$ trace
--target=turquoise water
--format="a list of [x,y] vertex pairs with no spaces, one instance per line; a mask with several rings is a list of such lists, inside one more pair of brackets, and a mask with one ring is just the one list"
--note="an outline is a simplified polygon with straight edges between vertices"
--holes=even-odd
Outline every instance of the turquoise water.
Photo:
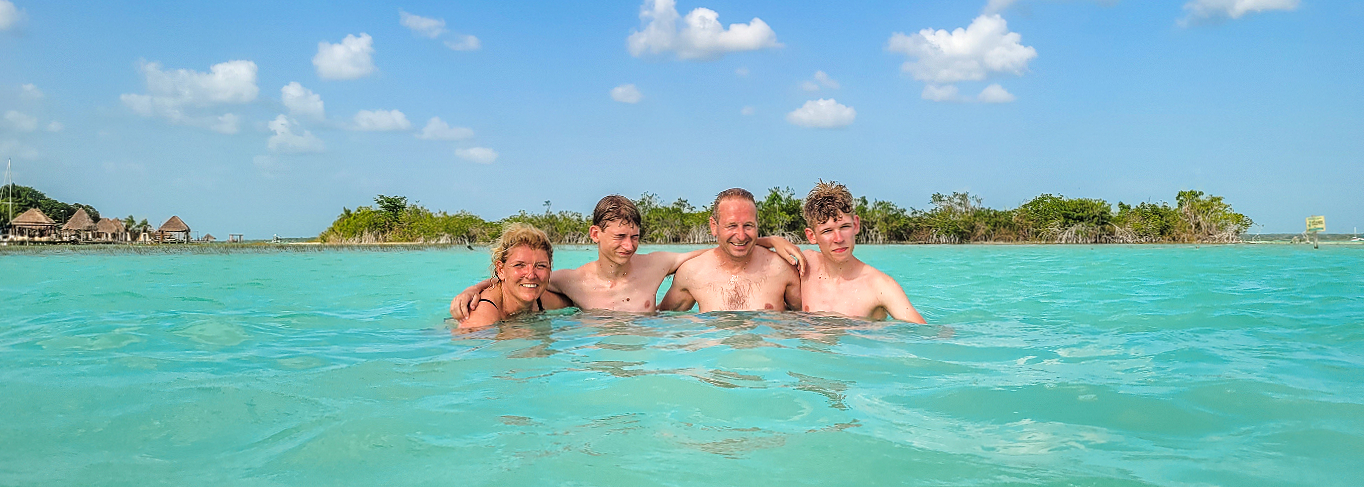
[[[737,313],[634,316],[566,312],[453,339],[443,320],[450,295],[486,273],[486,253],[461,250],[110,254],[98,252],[0,253],[0,485],[1311,485],[1359,485],[1364,465],[1364,246],[1299,246],[860,246],[857,254],[897,278],[932,325],[874,324],[808,315]],[[556,266],[577,266],[595,253],[561,248]]]

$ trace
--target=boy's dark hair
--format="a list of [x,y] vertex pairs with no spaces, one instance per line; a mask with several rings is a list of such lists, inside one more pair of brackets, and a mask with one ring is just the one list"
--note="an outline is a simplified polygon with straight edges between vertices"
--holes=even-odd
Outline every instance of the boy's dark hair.
[[840,212],[850,215],[854,215],[854,208],[852,195],[844,185],[833,182],[825,182],[820,180],[817,184],[809,193],[805,199],[802,212],[808,227],[813,228],[817,225],[838,217]]
[[602,228],[609,222],[614,221],[634,226],[638,228],[642,226],[642,221],[640,213],[633,201],[621,195],[609,195],[600,199],[594,210],[593,215],[592,225]]

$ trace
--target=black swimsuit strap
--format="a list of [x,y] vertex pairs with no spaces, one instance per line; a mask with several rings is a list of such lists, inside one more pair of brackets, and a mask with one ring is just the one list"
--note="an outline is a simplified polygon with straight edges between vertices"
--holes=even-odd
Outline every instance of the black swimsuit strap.
[[497,304],[490,300],[486,298],[481,298],[480,297],[479,302],[488,302],[488,303],[493,305],[495,309],[499,309],[500,312],[500,308],[497,307]]
[[541,302],[541,298],[537,296],[536,303],[536,304],[539,309],[538,311],[544,311],[545,309],[542,303]]

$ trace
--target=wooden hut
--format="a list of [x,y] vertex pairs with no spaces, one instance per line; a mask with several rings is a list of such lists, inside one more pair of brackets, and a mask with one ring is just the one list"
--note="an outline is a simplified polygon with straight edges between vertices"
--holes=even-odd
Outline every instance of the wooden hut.
[[160,226],[156,233],[156,241],[163,243],[168,241],[173,242],[190,242],[191,238],[190,234],[192,230],[177,216],[173,216]]
[[108,218],[104,218],[97,223],[95,232],[97,240],[109,242],[120,242],[127,241],[129,235],[123,222],[117,219]]
[[96,224],[83,208],[78,208],[77,210],[62,228],[62,233],[65,238],[69,240],[81,241],[90,240],[93,234],[96,230]]
[[211,234],[207,234],[201,238],[202,243],[203,242],[210,243],[218,239]]
[[51,238],[57,231],[57,224],[37,208],[31,208],[11,221],[11,235],[17,237],[28,240],[43,239]]

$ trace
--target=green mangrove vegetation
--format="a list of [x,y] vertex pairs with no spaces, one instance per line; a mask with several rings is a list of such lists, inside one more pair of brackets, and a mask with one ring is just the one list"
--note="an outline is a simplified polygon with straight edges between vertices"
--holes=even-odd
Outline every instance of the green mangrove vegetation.
[[[981,198],[967,193],[933,194],[926,209],[904,208],[890,202],[857,197],[855,211],[861,218],[863,228],[857,239],[865,243],[954,243],[1003,242],[1037,243],[1237,243],[1254,221],[1236,211],[1220,196],[1207,195],[1200,191],[1179,191],[1174,204],[1145,202],[1134,205],[1119,202],[1115,207],[1102,199],[1072,198],[1044,193],[1010,210],[983,207]],[[322,243],[353,244],[396,242],[474,244],[495,240],[506,223],[525,222],[544,230],[556,243],[587,244],[590,215],[569,211],[551,212],[548,201],[544,213],[521,212],[492,222],[466,211],[451,213],[431,211],[400,196],[378,195],[374,205],[347,209],[318,237]],[[711,207],[697,208],[682,198],[668,204],[650,192],[635,200],[643,218],[642,241],[650,243],[713,243],[708,226]],[[791,188],[773,188],[757,202],[761,235],[778,235],[803,244],[805,223],[801,211],[803,202]]]
[[15,217],[32,208],[37,208],[59,225],[63,224],[73,216],[77,210],[83,208],[93,221],[100,221],[100,214],[93,206],[76,203],[65,203],[51,198],[40,191],[30,187],[11,184],[0,187],[0,228],[8,227],[11,214]]

